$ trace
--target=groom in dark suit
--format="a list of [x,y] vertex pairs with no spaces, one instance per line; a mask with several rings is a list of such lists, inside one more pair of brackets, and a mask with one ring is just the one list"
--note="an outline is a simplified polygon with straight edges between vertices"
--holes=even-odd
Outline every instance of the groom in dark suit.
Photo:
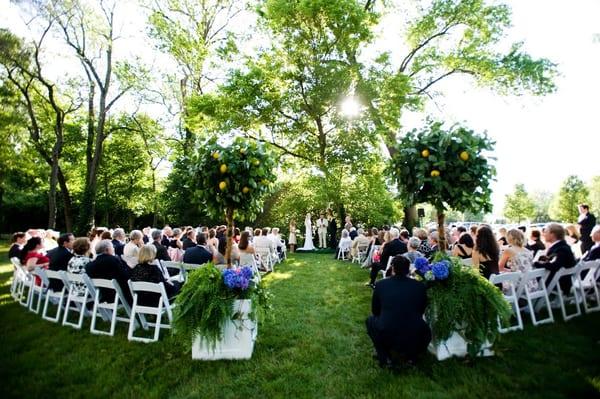
[[[542,256],[538,262],[535,262],[534,267],[539,268],[544,268],[550,271],[546,284],[548,285],[552,280],[557,272],[562,268],[572,268],[577,264],[571,248],[564,239],[565,235],[565,231],[563,227],[556,223],[551,223],[545,227],[544,233],[544,238],[548,246],[546,256]],[[571,284],[571,276],[565,276],[560,279],[560,286],[563,292],[570,292]]]
[[423,318],[427,302],[426,288],[424,284],[407,276],[410,268],[410,261],[404,256],[395,256],[392,261],[392,277],[381,280],[375,286],[372,299],[372,315],[367,318],[366,323],[367,331],[375,347],[380,367],[393,366],[395,356],[391,356],[392,352],[408,362],[414,362],[418,356],[425,351],[431,339],[431,330]]

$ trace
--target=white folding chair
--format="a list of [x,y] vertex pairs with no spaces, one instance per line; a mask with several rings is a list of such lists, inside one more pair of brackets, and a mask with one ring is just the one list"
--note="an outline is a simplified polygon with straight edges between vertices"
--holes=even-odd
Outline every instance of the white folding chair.
[[461,259],[461,263],[466,266],[472,266],[473,264],[473,259],[471,258],[463,258],[465,259]]
[[[56,323],[60,320],[60,316],[63,306],[63,302],[68,289],[68,282],[64,275],[65,271],[60,271],[46,270],[44,274],[48,282],[48,291],[47,289],[42,314],[42,318],[49,321]],[[48,316],[48,308],[50,302],[51,302],[57,305],[57,310],[54,317]],[[62,289],[59,291],[54,291],[51,287],[50,283],[53,279],[62,283]]]
[[[129,322],[128,336],[128,340],[146,343],[154,342],[158,341],[161,328],[170,329],[173,317],[170,303],[163,283],[136,282],[128,281],[133,298],[133,305],[131,309],[131,314]],[[143,306],[138,304],[138,293],[142,292],[160,294],[159,301],[157,307]],[[136,328],[136,316],[139,316],[143,328],[147,330],[148,326],[155,327],[153,338],[145,338],[132,335]],[[157,320],[153,323],[147,321],[145,315],[154,315]],[[169,324],[161,324],[163,312],[167,314]]]
[[[558,297],[564,321],[567,321],[573,318],[581,315],[581,311],[580,302],[584,301],[581,299],[580,289],[579,274],[581,263],[571,268],[561,268],[555,275],[555,279],[557,279],[557,283],[555,284],[554,289]],[[563,293],[560,283],[560,278],[569,278],[571,281],[571,285],[569,293]],[[568,314],[566,306],[572,303],[574,303],[576,310],[574,313]]]
[[283,260],[287,260],[287,249],[285,240],[282,239],[281,241],[282,259]]
[[[600,267],[600,260],[590,261],[582,263],[579,270],[579,281],[585,312],[588,313],[594,312],[600,310],[600,295],[596,275]],[[596,305],[594,306],[591,304],[595,301]],[[587,303],[589,299],[590,303]]]
[[387,273],[391,266],[392,261],[394,257],[392,256],[391,255],[388,259],[388,261],[385,270],[380,270],[380,271],[382,274],[382,278],[386,278]]
[[[104,279],[91,279],[85,273],[83,276],[87,286],[93,289],[94,302],[90,328],[90,333],[113,336],[117,321],[129,323],[131,316],[131,309],[128,304],[118,283],[115,279],[110,280]],[[100,330],[96,328],[96,323],[98,314],[105,320],[110,320],[110,327],[109,331]],[[114,291],[114,299],[112,303],[104,301],[100,303],[101,289]],[[119,317],[118,313],[122,308],[128,317]]]
[[[532,270],[523,274],[517,295],[520,298],[525,298],[528,304],[527,309],[529,311],[532,322],[535,326],[546,323],[553,323],[554,319],[546,287],[545,280],[549,272],[545,269],[541,268]],[[535,313],[536,309],[535,305],[536,303],[541,305],[547,309],[548,317],[544,319],[538,320]],[[535,284],[529,284],[529,282],[535,282]]]
[[200,265],[184,263],[179,264],[181,268],[182,280],[183,282],[187,281],[187,275],[189,271],[191,271],[204,267],[204,264]]
[[[35,283],[36,277],[40,280],[40,285],[33,284],[30,289],[28,293],[30,297],[27,301],[29,304],[28,309],[36,314],[40,311],[42,299],[44,296],[48,288],[48,280],[46,276],[42,267],[36,267],[31,273],[31,274]],[[37,304],[36,306],[35,295],[37,295]]]
[[29,307],[31,297],[31,291],[35,284],[35,279],[33,275],[23,266],[19,263],[17,271],[18,276],[19,284],[17,292],[17,300],[22,306]]
[[22,282],[23,274],[21,268],[21,264],[19,258],[13,256],[10,260],[13,267],[13,277],[11,283],[10,293],[14,300],[18,300],[18,293]]
[[[84,316],[90,312],[87,309],[87,304],[93,301],[88,288],[83,278],[83,274],[66,272],[65,277],[68,283],[68,294],[64,312],[62,325],[67,325],[77,329],[81,329],[83,322]],[[69,321],[68,316],[71,311],[79,313],[78,322],[74,323]],[[81,293],[81,288],[83,289],[83,293]]]
[[338,247],[338,251],[337,260],[346,260],[348,253],[349,255],[350,249],[351,241],[347,242],[339,243]]
[[357,255],[352,259],[352,263],[355,263],[362,264],[365,260],[367,256],[368,246],[363,245],[359,245],[358,247],[357,245]]
[[491,274],[489,281],[493,284],[502,284],[505,292],[503,292],[504,297],[511,306],[516,317],[517,321],[517,325],[511,325],[504,329],[499,322],[499,327],[498,329],[500,333],[504,333],[516,330],[523,330],[523,323],[518,302],[517,291],[521,279],[523,274],[520,272],[508,272],[496,275],[497,274]]
[[[159,260],[160,266],[164,274],[168,281],[174,281],[183,282],[184,276],[183,277],[182,266],[181,268],[182,263],[180,262],[169,261]],[[180,274],[171,275],[168,270],[169,268],[174,269],[178,269]]]
[[262,267],[263,267],[268,271],[273,271],[273,266],[274,266],[270,250],[269,248],[258,247],[256,248],[255,249],[255,253],[260,256],[260,260]]

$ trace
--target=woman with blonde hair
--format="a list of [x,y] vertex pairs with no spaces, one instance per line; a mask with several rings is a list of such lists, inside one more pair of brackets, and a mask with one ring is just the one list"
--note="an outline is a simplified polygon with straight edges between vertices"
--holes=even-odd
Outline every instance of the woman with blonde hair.
[[570,224],[565,227],[566,232],[565,240],[570,246],[576,259],[582,258],[581,247],[581,243],[580,239],[581,237],[578,226]]
[[500,271],[527,272],[532,269],[533,259],[532,253],[524,247],[526,243],[525,241],[525,237],[521,230],[516,229],[512,229],[507,232],[506,236],[507,242],[510,246],[504,250],[499,261],[499,267]]
[[[130,279],[134,282],[138,282],[163,283],[168,297],[171,298],[177,295],[181,287],[179,283],[167,281],[159,266],[155,263],[156,253],[156,247],[152,244],[146,244],[139,249],[138,256],[138,263],[131,271]],[[138,305],[147,306],[157,306],[159,301],[160,295],[155,293],[140,292],[138,295]]]

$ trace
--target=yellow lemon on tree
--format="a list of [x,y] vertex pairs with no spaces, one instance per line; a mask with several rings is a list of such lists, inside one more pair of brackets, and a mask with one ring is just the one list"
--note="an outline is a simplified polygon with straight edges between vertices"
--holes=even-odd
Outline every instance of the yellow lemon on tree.
[[212,155],[212,156],[215,160],[218,159],[219,159],[220,155],[218,152],[214,152]]
[[223,191],[227,188],[227,183],[225,181],[221,181],[219,184],[219,188],[222,192]]
[[220,167],[220,172],[223,174],[227,172],[227,168],[228,169],[226,164],[222,164]]
[[253,162],[255,166],[259,166],[260,165],[260,161],[258,160],[254,160],[254,162]]
[[244,188],[243,186],[242,192],[245,194],[247,194],[250,190],[246,185]]
[[432,170],[430,174],[432,178],[433,177],[437,177],[440,176],[440,171],[438,170]]
[[246,151],[243,147],[241,150],[240,148],[240,154],[244,155]]
[[425,158],[429,157],[430,153],[428,149],[424,149],[421,153],[422,157],[426,157]]
[[466,151],[462,151],[459,156],[461,160],[466,161],[469,159],[469,155]]

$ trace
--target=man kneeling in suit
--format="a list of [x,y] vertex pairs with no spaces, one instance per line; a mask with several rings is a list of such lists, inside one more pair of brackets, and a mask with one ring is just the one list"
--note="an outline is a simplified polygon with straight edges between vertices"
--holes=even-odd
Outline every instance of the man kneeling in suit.
[[414,362],[418,356],[425,351],[431,339],[431,331],[423,319],[423,315],[427,304],[426,288],[424,284],[408,277],[410,263],[408,259],[403,256],[395,256],[392,261],[392,277],[380,280],[375,287],[372,299],[372,315],[367,318],[366,323],[368,334],[373,342],[377,355],[380,367],[394,365],[390,355],[392,352],[410,363]]

